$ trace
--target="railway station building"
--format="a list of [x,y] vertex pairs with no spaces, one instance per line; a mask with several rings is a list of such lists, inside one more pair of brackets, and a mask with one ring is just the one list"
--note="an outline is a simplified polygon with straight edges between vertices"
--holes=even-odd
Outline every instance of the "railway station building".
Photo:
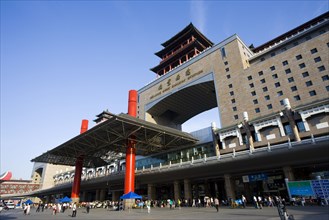
[[[329,38],[329,13],[327,12],[259,46],[246,45],[238,35],[233,35],[216,44],[211,41],[205,36],[191,23],[165,42],[161,44],[164,48],[154,54],[161,60],[150,69],[157,76],[154,81],[135,91],[136,106],[135,115],[127,114],[114,115],[106,110],[97,115],[94,126],[56,148],[33,159],[36,163],[50,163],[69,167],[65,171],[53,173],[53,186],[37,190],[34,194],[49,200],[70,195],[76,172],[74,167],[82,153],[85,159],[80,163],[81,183],[78,193],[80,201],[109,200],[118,200],[125,191],[127,175],[127,142],[134,144],[134,158],[136,152],[136,162],[128,167],[134,174],[132,190],[146,198],[155,200],[172,198],[191,201],[196,198],[210,197],[229,198],[240,198],[243,193],[250,202],[253,195],[276,195],[287,196],[286,181],[320,178],[329,178]],[[182,131],[182,124],[200,113],[217,108],[220,125],[212,123],[213,119],[209,118],[209,127],[189,133]]]

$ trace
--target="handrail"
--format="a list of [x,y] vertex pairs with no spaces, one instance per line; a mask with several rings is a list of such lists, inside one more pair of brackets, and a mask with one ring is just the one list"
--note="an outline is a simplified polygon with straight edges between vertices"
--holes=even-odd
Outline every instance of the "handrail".
[[[148,168],[143,167],[140,169],[136,169],[135,174],[141,174],[155,172],[160,172],[165,171],[171,169],[182,169],[187,167],[207,164],[221,162],[228,160],[236,159],[242,157],[240,156],[252,155],[260,153],[270,153],[282,149],[286,149],[297,148],[305,145],[306,144],[315,144],[320,142],[329,141],[329,135],[317,137],[311,136],[312,137],[300,141],[296,141],[292,142],[289,139],[288,142],[274,145],[270,145],[270,143],[266,146],[261,146],[263,147],[256,148],[252,151],[248,149],[236,152],[235,150],[231,153],[224,154],[219,156],[214,156],[208,157],[204,156],[203,158],[195,159],[191,156],[191,160],[185,161],[180,160],[180,161],[176,163],[172,163],[172,161],[168,161],[165,165],[161,163],[152,165]],[[112,175],[116,175],[120,174],[124,172],[124,170],[120,171],[116,171],[104,174],[97,176],[96,175],[90,176],[83,176],[82,182],[89,181],[103,177]],[[63,184],[72,183],[73,179],[68,179],[68,180],[55,183],[56,186]]]

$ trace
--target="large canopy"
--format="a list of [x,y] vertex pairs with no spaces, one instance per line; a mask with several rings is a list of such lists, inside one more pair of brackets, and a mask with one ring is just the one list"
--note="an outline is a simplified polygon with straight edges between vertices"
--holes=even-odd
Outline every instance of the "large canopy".
[[147,155],[158,152],[181,146],[185,146],[196,143],[197,139],[187,133],[171,128],[154,124],[122,113],[118,115],[106,112],[106,116],[107,120],[96,125],[92,128],[51,150],[31,160],[33,162],[40,162],[74,166],[75,164],[76,158],[82,156],[84,159],[83,167],[97,167],[107,165],[109,161],[122,158],[126,151],[127,142],[133,140],[136,144],[136,155]]

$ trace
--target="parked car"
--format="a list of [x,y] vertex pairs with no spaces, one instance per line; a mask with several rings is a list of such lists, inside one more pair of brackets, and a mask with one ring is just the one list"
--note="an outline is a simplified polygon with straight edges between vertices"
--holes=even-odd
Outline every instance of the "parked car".
[[16,207],[14,203],[9,201],[10,202],[5,202],[5,203],[9,210],[10,209],[15,209],[15,207]]

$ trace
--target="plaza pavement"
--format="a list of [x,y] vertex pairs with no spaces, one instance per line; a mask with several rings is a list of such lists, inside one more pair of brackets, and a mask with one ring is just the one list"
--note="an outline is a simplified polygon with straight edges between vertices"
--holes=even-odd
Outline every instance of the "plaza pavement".
[[[16,219],[37,220],[45,219],[49,220],[58,219],[58,220],[65,219],[80,219],[85,220],[96,219],[104,219],[123,220],[127,219],[146,220],[178,219],[185,220],[204,220],[217,219],[224,220],[228,219],[233,220],[280,220],[277,208],[275,207],[265,207],[262,209],[256,209],[250,206],[245,209],[241,208],[237,208],[233,209],[228,207],[221,207],[218,213],[216,209],[211,207],[206,208],[182,207],[181,209],[175,208],[176,209],[162,208],[151,208],[151,214],[147,213],[147,209],[133,209],[129,211],[116,211],[104,209],[103,208],[91,209],[88,215],[83,207],[78,209],[76,218],[71,218],[72,210],[68,210],[63,213],[59,213],[56,215],[52,215],[52,210],[46,210],[43,212],[36,212],[35,209],[31,209],[30,215],[24,215],[22,209],[3,211],[0,215],[0,220],[12,220]],[[287,206],[287,210],[290,215],[293,215],[296,220],[329,220],[329,206],[320,207],[318,206],[293,207]]]

